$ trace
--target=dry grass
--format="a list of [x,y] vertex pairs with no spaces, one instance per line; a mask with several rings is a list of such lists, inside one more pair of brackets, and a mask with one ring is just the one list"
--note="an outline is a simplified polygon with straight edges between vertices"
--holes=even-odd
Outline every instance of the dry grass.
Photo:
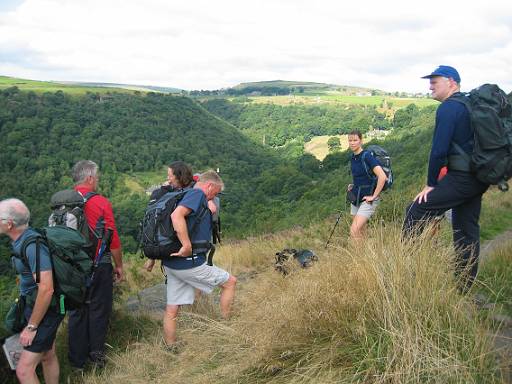
[[372,228],[372,238],[357,249],[347,245],[346,239],[334,240],[334,245],[325,252],[317,241],[315,249],[321,260],[307,271],[297,268],[285,278],[273,271],[271,262],[275,251],[289,246],[295,236],[305,244],[322,232],[322,239],[331,228],[314,228],[308,231],[291,232],[221,246],[217,262],[237,274],[247,270],[258,270],[257,277],[241,282],[233,318],[228,322],[221,321],[216,314],[214,299],[185,310],[179,321],[179,337],[187,344],[179,355],[164,351],[159,329],[145,342],[130,345],[125,352],[111,355],[111,363],[105,372],[85,377],[86,383],[143,383],[355,383],[491,383],[498,382],[490,339],[485,332],[486,326],[475,314],[475,309],[465,296],[459,296],[450,267],[454,251],[426,235],[416,243],[400,242],[398,229],[392,226]]
[[305,143],[304,148],[305,152],[310,153],[318,159],[318,160],[323,161],[325,157],[329,154],[329,149],[327,143],[330,137],[338,137],[340,140],[340,146],[341,150],[348,150],[348,135],[335,135],[333,136],[325,135],[323,136],[316,136],[312,138],[309,142]]

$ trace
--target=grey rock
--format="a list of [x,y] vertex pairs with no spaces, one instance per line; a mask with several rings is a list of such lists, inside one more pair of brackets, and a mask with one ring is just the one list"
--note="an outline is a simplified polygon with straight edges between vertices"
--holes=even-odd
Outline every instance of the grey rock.
[[147,313],[161,313],[165,311],[166,303],[166,285],[163,283],[147,288],[141,291],[135,296],[129,297],[125,305],[126,309],[130,312],[138,312],[136,311]]

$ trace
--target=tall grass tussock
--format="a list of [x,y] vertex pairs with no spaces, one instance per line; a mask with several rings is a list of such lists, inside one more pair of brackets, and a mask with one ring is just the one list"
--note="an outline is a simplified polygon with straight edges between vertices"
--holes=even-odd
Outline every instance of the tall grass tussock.
[[[500,383],[487,321],[477,314],[469,296],[459,295],[452,269],[453,249],[427,231],[417,242],[401,241],[398,225],[374,225],[370,230],[370,239],[357,246],[350,245],[344,236],[337,238],[326,251],[317,241],[313,246],[320,259],[313,267],[303,270],[291,262],[292,273],[284,277],[272,269],[272,253],[285,247],[305,247],[309,238],[319,238],[314,232],[323,230],[317,228],[228,245],[223,245],[218,252],[217,262],[240,276],[234,314],[230,321],[221,321],[214,299],[202,297],[197,304],[185,310],[179,321],[179,338],[186,344],[178,355],[164,350],[159,325],[147,339],[128,345],[125,352],[110,354],[110,363],[106,371],[85,375],[85,383],[143,383],[357,383]],[[245,271],[260,265],[256,277],[248,278]],[[293,236],[302,239],[303,244],[293,243]]]

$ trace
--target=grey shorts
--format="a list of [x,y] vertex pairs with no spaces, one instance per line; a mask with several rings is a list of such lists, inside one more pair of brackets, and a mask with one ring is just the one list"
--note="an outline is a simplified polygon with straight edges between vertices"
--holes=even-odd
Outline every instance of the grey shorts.
[[180,305],[193,304],[195,296],[195,290],[196,288],[206,293],[211,293],[214,287],[224,284],[228,280],[230,276],[228,272],[215,266],[210,266],[205,263],[200,266],[189,269],[182,270],[172,269],[164,266],[164,271],[167,277],[167,305]]
[[374,214],[377,208],[380,203],[380,199],[376,199],[370,204],[364,201],[358,206],[351,204],[351,215],[354,216],[356,215],[365,217],[368,219]]

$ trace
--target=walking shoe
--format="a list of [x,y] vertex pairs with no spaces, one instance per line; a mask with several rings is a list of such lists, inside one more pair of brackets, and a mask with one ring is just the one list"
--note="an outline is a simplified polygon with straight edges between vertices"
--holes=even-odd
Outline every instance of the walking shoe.
[[103,351],[93,351],[89,353],[89,358],[94,368],[104,368],[106,364],[106,357]]

